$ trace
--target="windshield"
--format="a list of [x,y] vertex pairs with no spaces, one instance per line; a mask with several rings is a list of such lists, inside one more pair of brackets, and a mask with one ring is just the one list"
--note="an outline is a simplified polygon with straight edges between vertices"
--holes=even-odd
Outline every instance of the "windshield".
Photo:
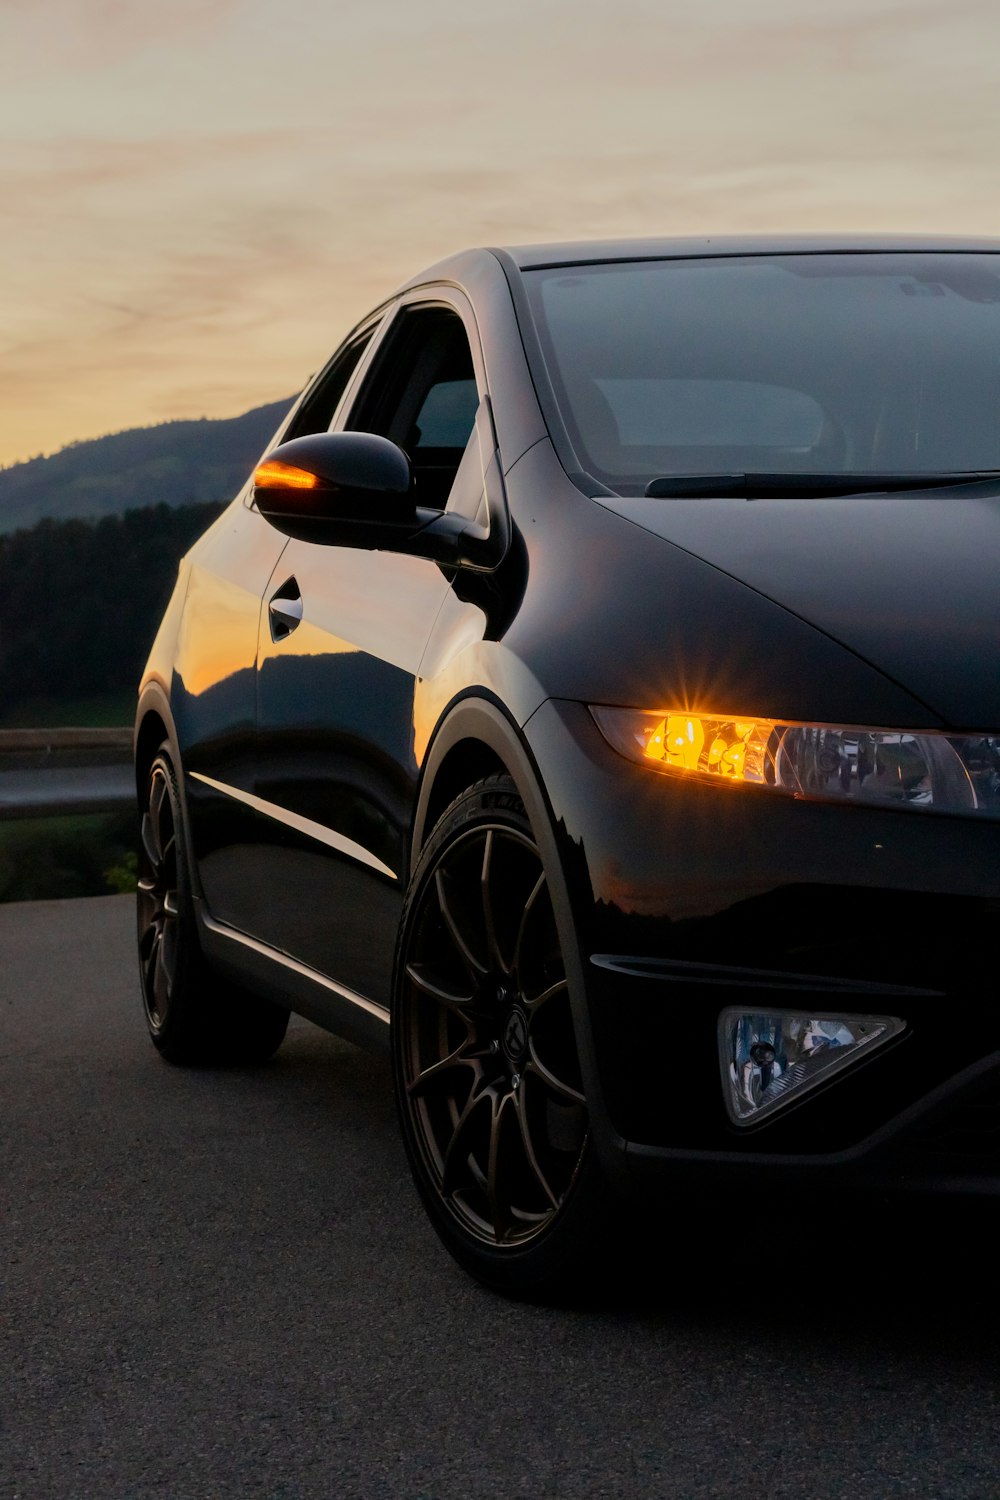
[[988,254],[910,252],[728,257],[589,265],[527,271],[524,276],[549,375],[571,440],[588,472],[624,494],[640,493],[659,477],[730,474],[920,474],[1000,470],[1000,259]]

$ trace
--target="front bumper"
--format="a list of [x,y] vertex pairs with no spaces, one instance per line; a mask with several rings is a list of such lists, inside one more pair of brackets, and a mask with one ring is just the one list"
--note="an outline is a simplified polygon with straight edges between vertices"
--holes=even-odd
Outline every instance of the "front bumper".
[[[752,788],[707,785],[633,766],[608,747],[582,704],[549,701],[527,722],[526,737],[550,799],[582,997],[577,1022],[595,1136],[605,1161],[622,1177],[668,1171],[745,1175],[749,1168],[901,1186],[971,1186],[975,1192],[1000,1188],[1000,823],[893,810],[804,802]],[[903,1018],[907,1028],[896,1040],[753,1127],[733,1126],[724,1106],[717,1034],[720,1013],[731,1005],[758,1012],[773,1007],[803,1013],[887,1014]]]

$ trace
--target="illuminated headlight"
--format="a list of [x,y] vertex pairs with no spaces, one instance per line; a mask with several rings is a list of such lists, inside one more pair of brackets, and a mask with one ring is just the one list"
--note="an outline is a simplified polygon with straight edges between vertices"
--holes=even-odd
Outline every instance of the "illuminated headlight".
[[729,1116],[736,1125],[754,1125],[784,1105],[796,1102],[808,1091],[871,1053],[903,1031],[905,1023],[900,1018],[879,1016],[805,1016],[788,1012],[752,1013],[730,1007],[719,1018],[719,1041],[723,1091]]
[[1000,816],[1000,735],[979,734],[958,736],[884,729],[798,724],[751,717],[739,718],[674,711],[652,711],[594,706],[590,710],[604,737],[616,750],[653,770],[766,788],[801,798],[817,798],[948,812]]

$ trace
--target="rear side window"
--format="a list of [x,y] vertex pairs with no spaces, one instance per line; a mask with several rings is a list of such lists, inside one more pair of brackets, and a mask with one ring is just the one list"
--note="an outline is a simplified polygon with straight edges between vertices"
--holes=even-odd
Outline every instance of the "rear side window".
[[306,400],[285,436],[286,441],[296,437],[329,430],[336,409],[377,327],[377,322],[339,351],[313,391]]

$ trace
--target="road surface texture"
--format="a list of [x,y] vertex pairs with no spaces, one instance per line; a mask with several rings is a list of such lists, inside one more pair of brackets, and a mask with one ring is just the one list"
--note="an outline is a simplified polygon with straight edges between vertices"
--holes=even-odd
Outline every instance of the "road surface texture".
[[0,1495],[9,1500],[454,1500],[619,1499],[836,1500],[994,1500],[1000,1492],[996,1215],[966,1218],[945,1204],[901,1227],[866,1224],[834,1238],[828,1225],[753,1235],[743,1202],[727,1206],[725,1244],[691,1249],[690,1218],[680,1218],[660,1236],[660,1269],[584,1307],[558,1310],[508,1303],[472,1285],[445,1257],[414,1202],[393,1117],[387,1066],[299,1021],[275,1061],[260,1070],[180,1071],[161,1063],[146,1041],[138,1007],[128,897],[0,907],[0,1279],[3,1349],[0,1371]]

